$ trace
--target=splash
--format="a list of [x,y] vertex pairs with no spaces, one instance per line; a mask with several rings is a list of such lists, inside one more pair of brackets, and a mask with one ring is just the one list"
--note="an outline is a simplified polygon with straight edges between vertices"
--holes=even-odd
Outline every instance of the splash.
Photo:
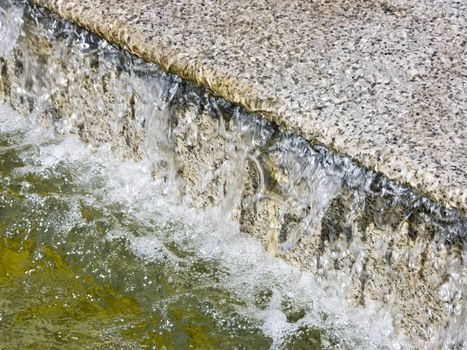
[[[155,211],[145,196],[161,198],[164,208],[184,208],[176,216],[193,213],[186,221],[200,224],[211,222],[213,233],[208,240],[203,239],[205,232],[191,231],[190,244],[201,244],[195,249],[210,259],[214,253],[237,260],[238,255],[231,255],[232,246],[218,242],[217,233],[227,231],[233,236],[240,230],[257,238],[272,253],[313,273],[303,284],[316,283],[323,293],[334,298],[323,303],[333,305],[331,315],[346,300],[370,313],[388,312],[393,326],[410,337],[415,346],[449,347],[465,345],[466,246],[467,219],[456,212],[445,208],[350,161],[260,118],[172,75],[165,73],[156,65],[145,62],[83,30],[49,15],[40,8],[26,6],[23,29],[16,48],[0,61],[2,72],[0,87],[5,99],[18,111],[32,120],[53,127],[58,135],[75,134],[105,159],[137,159],[142,174],[114,169],[118,180],[113,188],[104,186],[104,201],[124,203],[130,207],[135,201],[147,205],[147,214]],[[274,309],[265,311],[264,332],[268,334],[288,332],[294,327],[284,322],[284,314]],[[136,251],[146,245],[143,255],[146,259],[159,252],[149,241],[114,231],[110,236],[129,240]],[[51,147],[52,156],[41,162],[48,168],[68,155],[69,146]],[[242,270],[246,274],[264,276],[252,264]],[[254,240],[242,241],[243,249],[260,249]],[[99,175],[88,173],[90,184],[99,183]],[[344,306],[337,319],[351,320]],[[266,270],[269,279],[275,273],[260,263],[260,268]],[[288,285],[301,285],[299,280],[283,280]],[[276,296],[267,292],[267,300],[276,303]],[[344,323],[356,322],[368,325],[361,317]]]
[[0,8],[0,42],[2,43],[0,47],[0,58],[7,57],[14,48],[17,40],[20,34],[21,29],[23,21],[22,18],[23,8],[9,4],[11,6],[5,6],[2,1]]
[[[235,224],[227,222],[220,231],[215,211],[188,208],[160,194],[160,184],[154,182],[147,162],[115,161],[104,147],[94,152],[73,136],[58,137],[47,130],[26,122],[0,104],[0,136],[9,143],[0,147],[0,158],[3,164],[15,164],[2,168],[1,243],[0,254],[7,255],[28,271],[23,274],[6,264],[7,272],[0,270],[0,287],[7,292],[2,308],[6,329],[0,326],[0,334],[18,347],[34,344],[66,344],[70,341],[85,347],[95,344],[132,348],[165,343],[188,334],[195,348],[248,345],[256,348],[287,349],[303,346],[318,348],[353,348],[378,349],[382,347],[398,348],[404,344],[403,339],[394,334],[387,312],[354,308],[340,298],[326,292],[313,276],[294,268],[265,252],[255,239],[240,232]],[[38,293],[37,298],[53,303],[47,306],[31,300],[28,293]],[[195,323],[212,324],[211,328],[194,330]],[[190,322],[186,329],[176,316],[177,312]],[[8,329],[23,335],[16,340],[8,337]],[[15,288],[16,299],[11,299],[11,288]],[[199,311],[193,300],[202,300]],[[162,338],[150,334],[153,327]],[[4,278],[11,282],[7,286],[1,284]],[[102,308],[95,298],[106,305]],[[67,286],[59,284],[69,279]],[[63,324],[69,324],[68,333]]]

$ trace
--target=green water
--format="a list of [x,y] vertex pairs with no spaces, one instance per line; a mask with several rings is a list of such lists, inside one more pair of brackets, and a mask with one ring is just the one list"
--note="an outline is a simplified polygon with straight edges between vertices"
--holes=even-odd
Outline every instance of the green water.
[[[272,348],[295,349],[319,349],[326,333],[305,325],[299,326],[279,342],[263,332],[260,318],[247,314],[265,311],[274,293],[267,287],[243,293],[241,289],[224,288],[234,268],[213,259],[197,255],[195,249],[185,246],[186,239],[172,241],[169,237],[194,229],[176,220],[158,219],[162,215],[144,215],[147,220],[138,218],[141,211],[118,201],[105,201],[116,187],[108,187],[109,175],[85,157],[77,161],[55,158],[52,165],[47,165],[47,150],[67,147],[51,137],[40,137],[34,145],[28,139],[32,131],[0,129],[0,349],[268,349]],[[292,324],[303,318],[307,311],[305,307],[283,302],[281,307],[288,323]],[[332,336],[326,336],[326,347],[333,347]]]

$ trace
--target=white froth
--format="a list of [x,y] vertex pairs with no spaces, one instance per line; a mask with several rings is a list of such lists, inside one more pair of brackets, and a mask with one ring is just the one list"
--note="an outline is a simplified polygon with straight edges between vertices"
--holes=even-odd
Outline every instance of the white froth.
[[[162,195],[156,183],[152,180],[150,166],[147,162],[117,161],[106,148],[92,150],[73,136],[54,137],[50,131],[36,126],[28,128],[24,121],[8,108],[0,104],[0,132],[21,131],[25,133],[22,143],[33,142],[40,146],[38,152],[23,151],[24,160],[31,160],[23,171],[44,173],[62,165],[73,170],[74,181],[88,189],[87,200],[117,204],[121,205],[123,211],[150,227],[155,220],[160,227],[154,227],[154,231],[140,237],[125,231],[108,231],[106,240],[125,239],[130,250],[147,262],[166,260],[176,263],[178,258],[165,249],[165,244],[173,242],[180,244],[199,258],[215,262],[226,273],[219,275],[219,286],[226,289],[244,302],[245,306],[239,307],[239,313],[257,322],[264,334],[273,339],[273,348],[281,348],[285,340],[300,327],[309,326],[327,330],[349,347],[369,349],[395,348],[406,343],[395,335],[389,316],[381,308],[374,306],[359,309],[352,307],[342,298],[321,288],[319,283],[309,274],[298,270],[264,251],[259,243],[251,237],[239,232],[237,224],[225,222],[226,214],[218,210],[204,211],[187,208],[169,194]],[[304,308],[305,314],[299,321],[291,323],[282,309],[283,300],[292,300],[293,304]],[[255,306],[255,294],[270,289],[272,296],[263,310]],[[70,201],[72,215],[64,220],[63,225],[77,226],[82,217]]]

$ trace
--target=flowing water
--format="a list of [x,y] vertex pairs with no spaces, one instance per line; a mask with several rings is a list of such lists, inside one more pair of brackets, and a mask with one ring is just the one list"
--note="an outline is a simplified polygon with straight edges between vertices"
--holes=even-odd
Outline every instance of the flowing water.
[[[278,132],[272,125],[161,71],[159,67],[129,55],[86,31],[18,1],[0,0],[0,88],[28,119],[24,119],[4,105],[0,105],[0,349],[44,348],[159,349],[373,349],[410,347],[396,328],[405,318],[389,309],[402,299],[391,284],[400,283],[399,269],[416,270],[422,259],[425,270],[413,273],[426,291],[425,279],[437,287],[442,303],[421,306],[421,321],[429,323],[436,307],[443,307],[450,323],[441,330],[433,326],[423,335],[434,348],[466,343],[465,268],[467,220],[336,155],[310,144],[293,134]],[[272,198],[279,202],[279,221],[285,221],[279,248],[284,254],[296,248],[304,237],[312,237],[322,224],[328,237],[320,248],[320,256],[306,265],[312,273],[302,272],[265,252],[261,244],[239,228],[238,206],[262,204]],[[177,163],[175,158],[197,148],[210,147],[217,137],[228,156],[219,158],[214,147],[205,162],[196,161],[201,191],[191,193],[179,182],[180,173],[194,170]],[[355,280],[365,280],[367,293],[377,295],[386,305],[367,301],[360,307],[351,306],[345,299]],[[249,161],[257,175],[257,190],[246,199],[241,198],[241,174]],[[396,243],[407,224],[432,230],[432,235],[412,233],[413,242]],[[343,223],[326,219],[325,212],[336,203],[350,203],[341,216]],[[217,130],[205,140],[210,124],[198,122],[208,110]],[[373,269],[395,279],[381,283],[368,272],[371,261]],[[359,228],[361,218],[380,233],[373,237]],[[207,192],[210,205],[195,205]],[[60,115],[56,107],[65,105],[71,115]],[[444,253],[459,248],[457,256]],[[372,251],[364,245],[374,239]],[[22,50],[14,50],[19,40]],[[348,269],[340,268],[350,261]]]
[[225,349],[271,349],[372,348],[391,347],[401,341],[394,338],[389,318],[363,310],[352,309],[342,300],[327,295],[310,275],[298,271],[267,254],[255,240],[239,232],[238,227],[212,212],[189,209],[160,196],[147,163],[116,161],[106,147],[93,152],[73,136],[58,138],[50,131],[27,122],[2,105],[0,115],[0,349],[38,348],[82,348]]

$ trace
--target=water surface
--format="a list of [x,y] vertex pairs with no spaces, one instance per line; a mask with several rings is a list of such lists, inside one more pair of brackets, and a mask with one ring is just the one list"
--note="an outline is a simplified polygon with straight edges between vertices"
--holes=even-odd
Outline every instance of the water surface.
[[169,195],[162,196],[151,176],[151,167],[144,162],[117,161],[106,146],[92,150],[72,136],[58,138],[51,131],[28,123],[6,107],[1,105],[0,114],[0,348],[12,349],[25,348],[128,349],[291,349],[367,348],[395,347],[390,320],[377,313],[351,308],[342,300],[326,293],[311,277],[268,255],[256,241],[240,232],[235,224],[224,220],[220,210],[198,211],[183,206]]

